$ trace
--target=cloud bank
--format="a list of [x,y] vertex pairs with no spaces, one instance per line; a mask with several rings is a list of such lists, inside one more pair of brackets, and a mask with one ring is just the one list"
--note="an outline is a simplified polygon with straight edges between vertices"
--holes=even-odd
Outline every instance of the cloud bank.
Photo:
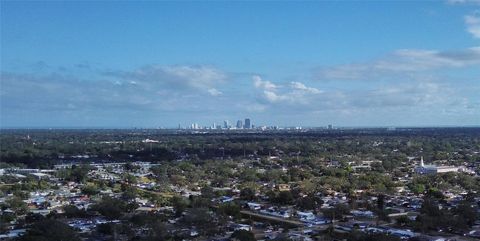
[[472,47],[466,49],[447,51],[412,49],[404,49],[398,50],[384,57],[374,60],[370,62],[341,65],[330,67],[321,67],[317,73],[316,78],[321,80],[338,79],[358,79],[362,80],[366,79],[370,80],[384,76],[396,76],[400,74],[417,74],[422,72],[469,67],[480,67],[480,47]]
[[[216,118],[242,118],[246,116],[280,117],[300,121],[302,116],[306,118],[350,118],[365,115],[365,119],[371,119],[378,115],[381,121],[385,113],[397,113],[401,115],[412,115],[418,112],[426,113],[439,118],[455,115],[459,115],[470,121],[479,116],[480,103],[475,93],[480,90],[477,86],[470,86],[460,78],[435,74],[440,69],[467,69],[480,63],[480,49],[476,47],[457,51],[411,50],[399,50],[384,58],[355,64],[323,67],[320,72],[314,72],[311,80],[286,80],[278,81],[266,80],[262,75],[252,75],[246,79],[211,66],[169,66],[149,65],[133,70],[106,71],[95,68],[83,68],[86,73],[80,74],[68,74],[74,71],[46,71],[40,74],[9,72],[2,72],[0,96],[3,126],[20,120],[43,115],[46,120],[54,116],[72,122],[88,118],[91,124],[101,118],[114,119],[118,116],[127,115],[134,119],[148,119],[161,118],[171,119],[180,118],[196,119],[199,115],[214,122]],[[323,87],[322,79],[346,79],[350,81],[365,80],[389,74],[394,81],[380,82],[366,85],[362,88],[351,88],[343,82]],[[478,78],[466,78],[470,81],[480,81]],[[241,85],[246,81],[250,81],[251,85]]]

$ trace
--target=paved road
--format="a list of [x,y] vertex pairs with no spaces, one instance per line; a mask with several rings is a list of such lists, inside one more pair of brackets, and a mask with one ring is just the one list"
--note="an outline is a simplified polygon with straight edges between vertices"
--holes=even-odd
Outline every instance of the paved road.
[[239,212],[244,215],[247,215],[251,217],[255,217],[261,219],[278,222],[279,223],[288,224],[296,227],[300,229],[298,230],[309,229],[319,231],[323,231],[327,229],[327,228],[331,226],[331,224],[317,225],[313,225],[312,227],[308,227],[305,223],[301,222],[302,221],[288,219],[280,217],[277,217],[269,215],[259,213],[250,211],[248,210],[243,210]]
[[239,212],[241,213],[241,214],[262,219],[278,222],[288,224],[295,226],[304,226],[304,223],[303,223],[299,221],[287,219],[259,213],[254,212],[246,210],[243,210]]

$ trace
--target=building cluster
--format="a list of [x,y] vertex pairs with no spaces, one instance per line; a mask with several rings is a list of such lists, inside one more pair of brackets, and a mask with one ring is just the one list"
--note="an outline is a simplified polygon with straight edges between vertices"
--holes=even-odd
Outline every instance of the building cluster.
[[242,130],[251,131],[279,131],[277,130],[286,131],[299,131],[303,132],[310,131],[330,131],[339,129],[330,124],[323,127],[313,127],[291,126],[287,126],[283,127],[276,125],[263,125],[253,124],[250,118],[246,118],[243,120],[238,120],[233,123],[228,120],[224,120],[224,121],[220,123],[214,122],[210,125],[202,125],[196,122],[190,124],[186,126],[182,126],[180,123],[175,129],[178,130],[182,130],[205,131],[205,132],[212,131],[226,131],[244,131]]
[[[250,119],[246,117],[244,121],[240,120],[237,121],[235,125],[231,124],[228,120],[224,120],[222,124],[218,124],[214,122],[211,126],[201,126],[197,123],[193,123],[186,129],[199,130],[197,129],[212,130],[232,130],[251,129],[255,129],[256,127],[252,123]],[[181,124],[180,126],[179,124],[178,129],[182,129]]]

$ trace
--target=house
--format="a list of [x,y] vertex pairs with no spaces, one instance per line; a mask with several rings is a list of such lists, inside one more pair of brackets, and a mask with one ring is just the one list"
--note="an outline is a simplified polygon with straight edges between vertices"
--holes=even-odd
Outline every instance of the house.
[[291,216],[291,215],[289,210],[276,210],[276,209],[272,207],[264,210],[260,210],[260,213],[272,216],[280,217],[285,218],[290,218]]
[[314,220],[317,217],[311,212],[305,212],[297,211],[297,216],[301,219],[299,220],[306,221]]
[[260,210],[262,207],[262,205],[257,203],[249,202],[247,204],[249,208],[249,209],[254,210]]
[[278,186],[278,190],[281,192],[286,191],[290,191],[290,185],[288,184],[279,184]]
[[307,223],[313,225],[322,225],[332,223],[332,220],[330,219],[328,219],[324,217],[316,217],[316,218],[312,220],[308,220]]
[[336,230],[334,231],[341,232],[351,232],[353,229],[353,225],[344,224],[342,225],[335,225],[334,229]]
[[467,236],[475,238],[480,238],[480,231],[476,230],[473,230],[466,234]]
[[236,224],[234,228],[235,231],[239,230],[252,231],[252,227],[250,225],[242,224]]
[[387,231],[390,235],[397,236],[403,239],[406,239],[411,238],[417,236],[414,233],[409,230],[394,229],[390,228]]
[[234,200],[234,199],[233,197],[223,196],[220,198],[219,197],[219,201],[222,203],[230,202]]
[[279,231],[272,231],[268,230],[266,231],[265,231],[264,235],[266,240],[271,240],[276,239],[280,234],[281,236],[281,232]]
[[13,229],[15,230],[11,230],[3,234],[0,234],[0,239],[7,239],[16,238],[22,236],[25,232],[26,234],[26,229]]
[[351,213],[353,216],[358,217],[365,217],[372,218],[374,217],[374,213],[372,211],[362,210],[352,210]]

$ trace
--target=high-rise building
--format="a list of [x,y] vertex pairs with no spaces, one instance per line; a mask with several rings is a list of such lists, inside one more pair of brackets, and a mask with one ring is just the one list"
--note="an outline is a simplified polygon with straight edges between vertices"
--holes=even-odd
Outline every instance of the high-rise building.
[[329,131],[330,130],[334,128],[333,127],[330,123],[328,126]]
[[190,125],[190,129],[200,129],[200,125],[197,123],[193,123]]
[[242,120],[238,120],[236,126],[237,129],[239,129],[243,128],[243,125]]
[[229,128],[229,124],[228,120],[224,120],[224,128],[227,129]]
[[249,118],[247,118],[245,119],[244,128],[246,129],[250,129],[251,127],[251,123]]

